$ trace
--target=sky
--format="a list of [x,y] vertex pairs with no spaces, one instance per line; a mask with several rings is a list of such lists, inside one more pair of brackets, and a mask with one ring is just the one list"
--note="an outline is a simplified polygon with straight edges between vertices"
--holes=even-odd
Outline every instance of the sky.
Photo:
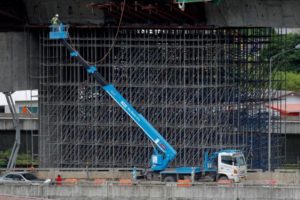
[[[20,100],[38,100],[37,96],[38,94],[38,90],[26,90],[22,91],[17,91],[12,94],[12,97],[14,102]],[[8,105],[4,94],[1,91],[0,96],[0,105]]]

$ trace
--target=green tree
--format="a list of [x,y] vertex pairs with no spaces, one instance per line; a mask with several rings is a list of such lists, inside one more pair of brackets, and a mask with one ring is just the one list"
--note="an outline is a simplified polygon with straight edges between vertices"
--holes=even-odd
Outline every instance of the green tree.
[[[38,161],[34,159],[34,160],[31,159],[31,155],[26,153],[20,153],[17,158],[16,165],[17,166],[25,167],[28,166],[34,165],[38,165]],[[0,151],[0,167],[6,167],[7,164],[9,160],[9,158],[11,154],[11,150],[6,150],[4,151]]]
[[300,73],[294,72],[287,72],[286,75],[286,88],[284,89],[288,90],[300,92]]
[[[284,89],[294,91],[300,91],[300,49],[288,52],[278,57],[273,61],[272,66],[273,74],[273,78],[280,77],[286,77],[286,83],[274,86],[274,88],[279,89]],[[273,36],[271,43],[268,47],[261,50],[260,55],[262,60],[267,61],[273,56],[285,50],[293,49],[296,45],[300,44],[300,34],[290,33],[285,36],[279,35]]]
[[[291,49],[295,47],[298,44],[300,44],[300,34],[292,33],[286,35],[286,37],[283,37],[279,35],[273,37],[272,40],[271,45],[267,48],[263,49],[261,53],[261,56],[263,60],[268,60],[273,56],[285,50]],[[273,63],[273,68],[276,69],[292,72],[300,72],[300,49],[298,50],[292,51],[284,54],[276,58]]]
[[286,83],[284,84],[282,84],[276,87],[276,89],[284,89],[289,91],[293,91],[300,92],[300,73],[298,72],[289,71],[287,72],[279,71],[274,73],[273,76],[274,77],[286,76]]

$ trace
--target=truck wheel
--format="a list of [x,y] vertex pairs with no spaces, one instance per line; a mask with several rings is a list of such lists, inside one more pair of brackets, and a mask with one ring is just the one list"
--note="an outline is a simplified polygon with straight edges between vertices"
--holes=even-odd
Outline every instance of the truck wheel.
[[218,181],[221,180],[229,180],[227,176],[223,175],[222,177],[221,175],[218,179]]
[[148,172],[145,176],[147,178],[145,179],[151,181],[153,178],[153,174]]
[[176,178],[173,176],[167,176],[164,178],[164,182],[176,182]]

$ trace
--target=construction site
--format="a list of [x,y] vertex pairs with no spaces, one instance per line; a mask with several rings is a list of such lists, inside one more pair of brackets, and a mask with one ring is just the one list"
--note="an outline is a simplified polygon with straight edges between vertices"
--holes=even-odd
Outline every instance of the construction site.
[[[58,0],[13,0],[0,2],[0,61],[0,91],[5,94],[11,114],[0,115],[0,151],[10,149],[10,157],[0,170],[4,179],[0,180],[0,200],[33,198],[66,200],[71,199],[216,199],[300,199],[300,178],[298,164],[300,137],[299,109],[288,111],[286,102],[289,94],[295,99],[299,95],[287,91],[287,60],[289,53],[299,51],[300,38],[291,42],[288,35],[299,28],[300,5],[297,0],[238,1],[234,0],[168,0],[146,1],[66,0],[62,3]],[[6,172],[19,172],[24,170],[44,179],[51,179],[51,184],[39,185],[12,183],[5,179]],[[32,100],[18,108],[11,96],[18,90],[38,90],[36,105],[32,105]],[[18,166],[18,155],[25,152],[30,162]],[[62,183],[57,181],[57,175],[64,177]],[[293,54],[298,59],[295,65],[299,66],[300,58]],[[38,112],[33,112],[34,106],[38,107]],[[232,171],[220,172],[224,168]]]
[[[173,165],[200,165],[199,159],[207,148],[211,151],[223,148],[241,149],[248,154],[255,154],[251,161],[254,168],[266,167],[267,159],[266,153],[268,128],[264,105],[268,100],[268,66],[257,57],[256,52],[270,44],[272,37],[271,29],[249,29],[245,30],[227,29],[122,29],[112,52],[101,65],[100,69],[136,109],[140,111],[178,151],[178,155]],[[85,168],[88,162],[89,167],[146,167],[152,151],[150,140],[140,132],[143,132],[110,97],[100,90],[95,80],[89,77],[82,66],[78,66],[75,60],[70,60],[63,46],[48,39],[48,32],[41,34],[41,61],[39,89],[40,112],[40,144],[41,166],[50,167]],[[109,49],[116,31],[109,29],[90,30],[88,34],[81,30],[72,33],[72,43],[82,54],[84,58],[94,61],[97,54],[106,53],[102,48]],[[283,154],[284,137],[276,135],[273,139],[273,164],[280,164]],[[251,62],[255,62],[251,73],[248,68]],[[248,45],[242,49],[238,48],[242,43]]]

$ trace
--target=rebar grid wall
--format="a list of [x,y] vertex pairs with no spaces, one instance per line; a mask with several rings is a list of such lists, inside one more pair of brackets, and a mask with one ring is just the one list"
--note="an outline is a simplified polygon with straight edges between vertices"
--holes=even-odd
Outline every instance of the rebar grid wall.
[[271,168],[278,168],[285,160],[285,137],[283,128],[281,127],[283,122],[278,112],[271,111],[270,116],[270,125],[269,122],[269,112],[268,105],[284,108],[286,99],[281,97],[285,94],[282,90],[286,81],[285,73],[276,73],[285,71],[283,64],[281,69],[274,68],[274,64],[270,70],[269,60],[272,55],[270,50],[279,44],[286,45],[286,29],[262,28],[240,28],[238,29],[230,29],[232,39],[230,56],[232,64],[236,64],[237,69],[236,73],[237,77],[236,81],[238,88],[236,95],[237,108],[235,117],[237,117],[235,126],[239,132],[246,134],[245,140],[238,142],[249,144],[246,155],[249,166],[253,168],[257,168],[268,169],[268,132],[271,131]]
[[[260,168],[265,167],[266,158],[265,154],[266,148],[267,124],[265,104],[268,99],[268,72],[266,63],[260,61],[260,50],[268,46],[271,42],[273,30],[269,28],[229,29],[156,29],[150,28],[132,29],[121,29],[114,47],[103,63],[96,65],[98,69],[145,118],[149,120],[178,152],[176,159],[172,162],[171,166],[200,166],[205,151],[213,151],[226,148],[243,150],[251,167]],[[49,41],[47,30],[40,35],[41,68],[40,73],[40,147],[40,167],[148,167],[153,148],[149,140],[140,129],[99,86],[69,54],[59,41]],[[71,43],[85,59],[93,62],[100,59],[112,45],[115,34],[115,29],[79,29],[71,31]],[[273,160],[281,163],[284,152],[279,141],[283,137],[278,136],[271,138],[277,145],[273,146]]]

